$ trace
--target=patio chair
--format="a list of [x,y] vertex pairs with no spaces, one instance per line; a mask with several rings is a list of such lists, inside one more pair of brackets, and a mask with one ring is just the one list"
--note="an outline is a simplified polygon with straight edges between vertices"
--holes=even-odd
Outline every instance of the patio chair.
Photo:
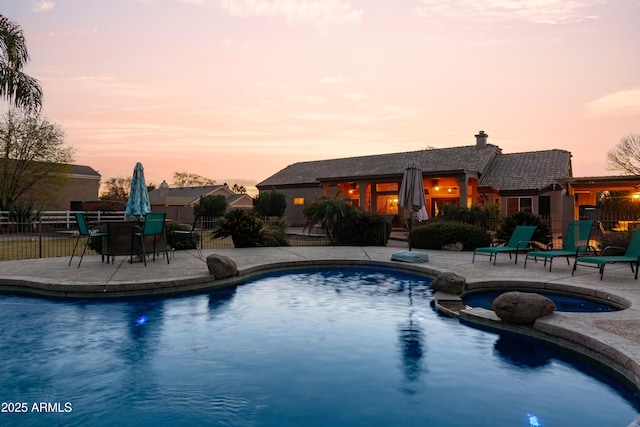
[[76,211],[75,216],[78,229],[78,234],[68,266],[70,266],[81,238],[85,238],[85,243],[78,266],[79,268],[87,248],[89,245],[92,237],[107,237],[107,249],[102,251],[102,262],[104,262],[104,256],[107,255],[107,263],[109,259],[110,240],[109,239],[110,233],[99,231],[98,227],[90,228],[87,224],[84,214]]
[[141,254],[145,267],[147,265],[146,258],[145,237],[153,236],[153,260],[155,263],[156,249],[156,238],[162,235],[164,251],[168,264],[170,263],[165,230],[165,223],[166,213],[156,213],[150,212],[145,215],[145,220],[143,226],[134,225],[132,229],[131,243],[130,258],[130,262],[133,263],[134,241],[135,239],[139,239]]
[[496,264],[497,254],[501,252],[508,253],[511,260],[511,254],[515,253],[515,263],[517,263],[518,253],[524,253],[531,250],[529,243],[537,227],[535,226],[529,226],[517,225],[507,243],[502,246],[495,246],[476,248],[473,255],[472,264],[475,260],[476,254],[489,255],[490,257],[489,262],[493,256],[494,265]]
[[198,255],[198,258],[202,259],[202,254],[199,243],[200,241],[198,234],[199,230],[196,228],[198,221],[199,217],[197,215],[194,220],[192,225],[186,224],[179,224],[179,228],[175,229],[170,233],[179,236],[189,236],[191,239],[194,245]]
[[612,263],[629,263],[633,273],[635,270],[635,280],[638,280],[638,266],[640,263],[640,228],[635,231],[632,237],[631,241],[624,254],[625,255],[619,255],[607,256],[607,252],[611,252],[613,250],[625,250],[625,248],[610,246],[604,248],[601,256],[577,257],[573,265],[572,276],[575,273],[578,263],[582,264],[586,266],[595,267],[599,268],[600,276],[600,280],[602,280],[604,271],[606,265]]
[[554,257],[565,257],[567,261],[567,265],[570,265],[569,258],[587,254],[590,251],[595,252],[595,249],[589,246],[589,242],[593,225],[593,221],[587,220],[573,220],[569,222],[565,236],[564,236],[562,249],[542,251],[535,251],[527,253],[524,264],[524,268],[526,268],[528,259],[532,258],[537,262],[538,258],[543,258],[545,268],[548,259],[549,263],[549,271],[551,271]]

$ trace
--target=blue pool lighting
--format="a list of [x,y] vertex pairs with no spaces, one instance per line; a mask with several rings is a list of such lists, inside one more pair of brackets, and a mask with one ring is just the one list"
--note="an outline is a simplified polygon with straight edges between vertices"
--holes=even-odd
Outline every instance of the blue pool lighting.
[[136,326],[141,326],[145,324],[148,320],[147,316],[142,315],[136,319]]
[[538,417],[532,414],[527,414],[527,416],[529,424],[530,427],[541,427],[542,425],[539,420]]

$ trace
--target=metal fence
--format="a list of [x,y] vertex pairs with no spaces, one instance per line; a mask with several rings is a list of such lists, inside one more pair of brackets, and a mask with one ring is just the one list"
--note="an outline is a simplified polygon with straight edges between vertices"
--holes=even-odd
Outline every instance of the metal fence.
[[[8,212],[0,212],[0,261],[52,257],[70,257],[78,236],[77,225],[75,219],[74,211],[43,212],[35,218],[25,221],[16,221],[9,218]],[[286,227],[286,238],[289,245],[296,246],[323,246],[330,245],[331,241],[320,228],[295,227]],[[215,229],[215,218],[202,217],[197,221],[195,231],[199,237],[201,249],[225,249],[234,247],[231,238],[212,238],[212,233]],[[125,219],[124,212],[84,212],[89,225],[97,225],[105,221],[120,221]],[[87,254],[98,254],[94,251],[87,249]],[[81,239],[79,246],[85,241]]]
[[[0,211],[0,261],[37,258],[70,256],[78,236],[74,211],[42,212],[37,217],[27,221],[19,221],[11,220],[7,212]],[[607,217],[595,220],[590,243],[599,249],[610,244],[624,245],[624,242],[630,239],[630,235],[640,224],[640,220],[634,219],[625,216],[618,218]],[[324,246],[334,244],[320,227],[288,226],[285,230],[287,243],[292,246]],[[202,249],[225,249],[234,247],[231,238],[215,239],[210,236],[215,229],[215,218],[200,218],[196,227]],[[555,248],[561,247],[565,224],[558,220],[547,220],[548,232],[543,238],[539,239],[541,244],[552,243]],[[125,220],[124,212],[84,212],[90,224],[98,224],[105,221]],[[482,225],[492,233],[499,228],[500,218],[495,218]],[[389,230],[382,229],[375,232],[380,235],[380,244],[385,245]],[[97,254],[88,248],[87,254]]]

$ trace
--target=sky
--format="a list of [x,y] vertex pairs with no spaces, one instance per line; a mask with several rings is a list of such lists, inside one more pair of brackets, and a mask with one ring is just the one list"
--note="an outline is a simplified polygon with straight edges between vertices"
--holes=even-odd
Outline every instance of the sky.
[[607,175],[606,154],[625,136],[640,131],[640,0],[77,0],[0,0],[0,13],[21,25],[31,58],[24,71],[41,82],[44,94],[43,115],[64,129],[66,142],[75,148],[75,163],[92,166],[103,179],[131,175],[136,162],[143,162],[147,183],[171,182],[174,172],[188,172],[249,188],[295,162],[476,144],[474,135],[484,129],[490,142],[508,153],[560,148],[572,152],[573,176]]

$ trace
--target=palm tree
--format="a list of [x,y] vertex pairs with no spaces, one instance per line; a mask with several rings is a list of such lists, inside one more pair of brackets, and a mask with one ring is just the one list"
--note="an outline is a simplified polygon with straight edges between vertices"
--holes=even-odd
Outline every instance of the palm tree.
[[324,196],[320,197],[303,207],[302,213],[305,218],[309,221],[307,227],[318,225],[324,230],[326,234],[332,241],[336,241],[336,227],[339,222],[355,215],[358,210],[352,205],[348,199],[339,197],[337,194],[335,198]]
[[28,62],[29,57],[24,36],[21,27],[10,19],[0,14],[0,97],[7,100],[16,107],[31,111],[38,111],[42,104],[42,90],[39,82],[22,71],[23,66]]

